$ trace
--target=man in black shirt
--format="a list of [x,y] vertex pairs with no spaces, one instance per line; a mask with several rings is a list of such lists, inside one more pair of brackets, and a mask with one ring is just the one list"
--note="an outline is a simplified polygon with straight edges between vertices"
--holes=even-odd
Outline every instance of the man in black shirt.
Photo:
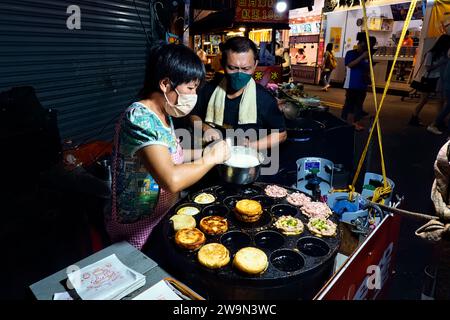
[[[222,63],[225,73],[224,77],[218,77],[203,87],[198,96],[198,101],[190,117],[191,123],[199,129],[201,127],[206,143],[222,137],[218,130],[231,129],[241,129],[256,132],[256,139],[247,141],[249,147],[260,149],[269,149],[284,141],[287,137],[283,112],[279,110],[276,99],[263,87],[255,82],[252,77],[258,63],[256,46],[250,39],[243,37],[229,38],[222,48]],[[267,130],[267,135],[261,134],[263,129]]]

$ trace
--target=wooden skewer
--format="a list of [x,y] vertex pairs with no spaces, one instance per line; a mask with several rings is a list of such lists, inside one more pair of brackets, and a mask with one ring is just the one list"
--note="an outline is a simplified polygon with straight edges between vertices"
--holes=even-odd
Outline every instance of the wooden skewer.
[[419,219],[428,220],[437,220],[440,218],[437,216],[433,216],[415,212],[409,211],[388,206],[372,202],[371,203],[378,206],[382,209],[386,211],[415,218]]

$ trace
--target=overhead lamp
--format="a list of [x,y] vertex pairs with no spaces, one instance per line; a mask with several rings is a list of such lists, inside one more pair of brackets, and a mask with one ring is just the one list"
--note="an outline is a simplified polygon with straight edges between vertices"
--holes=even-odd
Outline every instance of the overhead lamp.
[[241,32],[245,32],[246,30],[246,28],[244,27],[240,27],[239,30]]
[[280,12],[285,12],[287,9],[287,2],[284,0],[279,0],[278,2],[277,0],[276,7],[276,11],[282,13]]

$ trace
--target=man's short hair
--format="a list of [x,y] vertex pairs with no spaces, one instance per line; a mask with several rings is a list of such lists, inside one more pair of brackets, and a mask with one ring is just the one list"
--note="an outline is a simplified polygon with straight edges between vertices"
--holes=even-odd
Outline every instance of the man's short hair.
[[229,39],[223,44],[221,48],[222,54],[222,58],[221,62],[223,67],[225,67],[227,63],[227,52],[230,51],[234,52],[239,53],[247,52],[251,50],[253,52],[255,61],[257,60],[258,56],[258,50],[254,42],[247,37],[237,36],[238,37],[233,37]]
[[[356,38],[358,42],[362,43],[367,44],[367,41],[365,32],[358,32],[357,36]],[[370,46],[372,49],[375,45],[377,41],[376,37],[374,36],[370,36],[369,39]]]

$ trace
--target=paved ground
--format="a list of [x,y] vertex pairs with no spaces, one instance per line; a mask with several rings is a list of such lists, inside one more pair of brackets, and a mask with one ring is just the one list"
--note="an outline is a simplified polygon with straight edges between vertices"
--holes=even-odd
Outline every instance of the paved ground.
[[[99,221],[99,203],[80,194],[63,192],[62,190],[40,191],[25,193],[21,190],[12,190],[5,197],[11,209],[0,226],[0,239],[4,245],[1,270],[5,276],[0,291],[0,299],[21,299],[29,297],[27,286],[83,258],[93,252],[89,234],[88,221]],[[446,136],[434,136],[422,128],[408,127],[407,122],[416,101],[407,100],[403,102],[398,96],[388,96],[381,117],[383,132],[386,163],[388,175],[396,184],[395,188],[396,192],[405,196],[404,207],[412,210],[432,213],[432,206],[429,195],[433,177],[433,162],[436,154],[440,147],[446,140]],[[414,237],[414,231],[421,223],[408,219],[403,219],[397,268],[397,272],[388,298],[397,299],[420,299],[424,279],[423,269],[430,261],[432,247]],[[332,106],[330,112],[339,115],[344,99],[344,89],[331,88],[329,92],[321,92],[319,87],[306,85],[306,90],[312,94],[320,96]],[[371,171],[379,172],[379,164],[377,150],[373,148],[368,161],[368,167]],[[422,118],[426,123],[431,122],[436,113],[435,105],[431,104],[424,109]],[[356,154],[360,154],[367,137],[367,131],[356,134]],[[373,101],[370,93],[366,100],[366,110],[374,115]],[[27,190],[32,191],[31,181]],[[366,118],[365,121],[367,126],[370,120]]]
[[[437,136],[427,132],[424,128],[412,127],[407,124],[418,99],[407,98],[402,102],[400,96],[388,95],[385,100],[380,119],[383,135],[384,152],[387,174],[396,184],[395,191],[405,197],[403,208],[410,210],[427,213],[433,213],[433,207],[429,196],[434,177],[433,170],[433,163],[436,155],[441,146],[446,142],[447,135]],[[402,223],[397,264],[397,272],[390,291],[389,298],[396,299],[420,299],[424,277],[423,269],[430,263],[432,247],[415,237],[414,232],[422,223],[409,219],[403,219]],[[320,96],[323,101],[329,102],[330,110],[334,115],[339,115],[345,99],[345,90],[338,88],[330,88],[328,92],[322,92],[318,86],[306,86],[305,90],[311,94]],[[422,111],[421,117],[424,123],[429,125],[437,114],[438,104],[433,100],[429,105],[426,105]],[[373,172],[381,173],[378,149],[373,147],[368,162],[368,169]],[[356,134],[355,143],[356,147],[355,154],[360,155],[367,140],[368,130]],[[365,103],[365,110],[371,114],[375,114],[373,95],[368,93]],[[366,117],[363,123],[369,128],[371,119]],[[378,99],[381,100],[381,94],[377,94]]]

